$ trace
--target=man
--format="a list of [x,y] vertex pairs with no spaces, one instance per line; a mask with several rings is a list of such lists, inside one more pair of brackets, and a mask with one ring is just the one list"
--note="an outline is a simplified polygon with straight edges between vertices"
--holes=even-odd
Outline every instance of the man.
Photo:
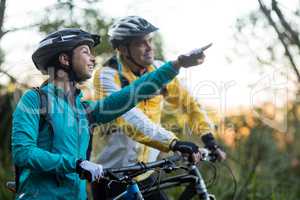
[[[129,111],[116,120],[110,127],[101,127],[101,131],[106,135],[106,145],[100,154],[97,150],[92,154],[97,154],[96,162],[102,164],[107,168],[126,166],[140,161],[145,162],[150,162],[156,160],[160,151],[167,151],[172,150],[172,144],[181,143],[175,135],[171,132],[165,129],[160,125],[161,109],[161,104],[164,99],[175,108],[181,108],[181,110],[185,110],[189,117],[189,124],[192,131],[197,134],[208,133],[213,132],[212,124],[209,121],[205,113],[201,111],[198,104],[180,84],[176,79],[161,90],[160,94],[141,102],[134,108]],[[154,53],[152,41],[153,33],[158,29],[145,19],[135,16],[129,16],[118,21],[110,28],[109,33],[111,43],[117,54],[108,61],[104,67],[96,71],[94,81],[96,99],[100,99],[120,90],[124,87],[132,83],[142,75],[155,69],[163,64],[163,62],[154,60]],[[104,199],[113,196],[122,191],[124,187],[120,185],[113,187],[111,191],[106,188],[106,183],[100,183],[93,186],[94,199]],[[150,182],[154,178],[150,176],[150,172],[138,177],[138,180],[143,180],[142,185]],[[165,195],[161,193],[148,198],[151,199],[165,199]],[[223,151],[217,150],[223,160],[226,157]],[[204,62],[204,55],[203,53],[200,62]],[[99,143],[95,140],[94,143]]]
[[[132,108],[139,101],[143,100],[156,92],[156,89],[162,87],[176,76],[181,66],[191,65],[198,65],[197,56],[187,56],[185,60],[179,59],[168,63],[159,69],[142,77],[129,86],[99,101],[81,101],[82,93],[75,85],[90,78],[95,64],[95,58],[91,53],[91,48],[99,44],[100,37],[78,29],[65,29],[50,34],[40,42],[39,46],[32,56],[33,61],[38,70],[50,76],[48,82],[41,86],[39,92],[32,90],[27,91],[21,98],[13,115],[12,148],[13,159],[19,173],[17,181],[18,185],[16,199],[78,199],[83,200],[87,199],[86,190],[86,181],[79,178],[87,179],[92,182],[98,181],[102,174],[102,166],[85,160],[90,137],[89,128],[90,123],[103,123],[111,121]],[[40,107],[42,93],[46,95],[48,104],[47,119],[43,122]],[[194,148],[190,153],[197,157],[198,149]]]

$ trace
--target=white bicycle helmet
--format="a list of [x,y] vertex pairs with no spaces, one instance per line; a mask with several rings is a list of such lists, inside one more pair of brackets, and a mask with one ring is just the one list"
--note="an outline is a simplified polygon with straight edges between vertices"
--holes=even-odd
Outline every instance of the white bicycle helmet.
[[141,37],[146,35],[152,32],[154,32],[158,30],[158,28],[153,25],[146,20],[140,17],[136,16],[129,16],[119,20],[112,25],[108,32],[109,38],[110,41],[114,49],[115,48],[116,48],[122,44],[127,44],[131,40],[137,37]]

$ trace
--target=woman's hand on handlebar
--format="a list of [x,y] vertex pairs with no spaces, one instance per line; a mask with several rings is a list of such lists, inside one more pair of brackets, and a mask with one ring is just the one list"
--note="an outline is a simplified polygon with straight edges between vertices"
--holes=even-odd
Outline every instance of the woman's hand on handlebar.
[[98,164],[85,160],[78,160],[76,163],[76,171],[79,175],[81,179],[85,179],[89,181],[90,182],[99,181],[103,176],[103,169],[102,165]]

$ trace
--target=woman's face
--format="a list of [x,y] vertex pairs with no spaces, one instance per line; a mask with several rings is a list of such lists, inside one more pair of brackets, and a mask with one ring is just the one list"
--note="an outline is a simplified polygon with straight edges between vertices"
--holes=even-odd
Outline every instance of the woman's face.
[[73,68],[73,69],[79,81],[84,81],[92,77],[92,73],[95,66],[95,58],[92,54],[89,46],[87,45],[81,45],[77,47],[73,50],[72,62]]

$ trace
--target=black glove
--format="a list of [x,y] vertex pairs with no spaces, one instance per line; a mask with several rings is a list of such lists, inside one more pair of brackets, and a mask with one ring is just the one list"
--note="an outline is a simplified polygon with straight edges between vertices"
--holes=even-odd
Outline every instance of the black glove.
[[211,151],[210,155],[212,163],[213,162],[217,160],[222,161],[226,159],[226,154],[222,149],[216,142],[212,134],[210,133],[207,134],[202,136],[202,140],[205,145],[205,149],[206,148]]
[[209,44],[201,48],[197,49],[194,50],[186,54],[180,55],[177,60],[180,66],[187,67],[198,65],[200,64],[199,61],[199,59],[204,59],[205,55],[204,56],[204,51],[211,46],[212,46],[212,43]]
[[180,65],[181,66],[186,68],[187,67],[198,65],[199,65],[198,60],[199,59],[204,58],[204,54],[203,53],[197,54],[193,52],[192,52],[188,54],[181,55],[178,57],[178,61]]
[[80,178],[88,180],[90,182],[99,181],[103,174],[103,169],[102,165],[97,164],[86,160],[78,160],[76,163],[76,173],[78,173]]
[[190,155],[194,153],[198,153],[199,151],[199,147],[195,144],[191,142],[185,141],[175,141],[175,143],[171,146],[171,150],[174,151],[178,151],[184,154],[188,154]]
[[205,146],[205,148],[209,149],[210,151],[214,151],[218,149],[219,147],[219,146],[216,142],[212,134],[210,133],[203,135],[201,138]]

